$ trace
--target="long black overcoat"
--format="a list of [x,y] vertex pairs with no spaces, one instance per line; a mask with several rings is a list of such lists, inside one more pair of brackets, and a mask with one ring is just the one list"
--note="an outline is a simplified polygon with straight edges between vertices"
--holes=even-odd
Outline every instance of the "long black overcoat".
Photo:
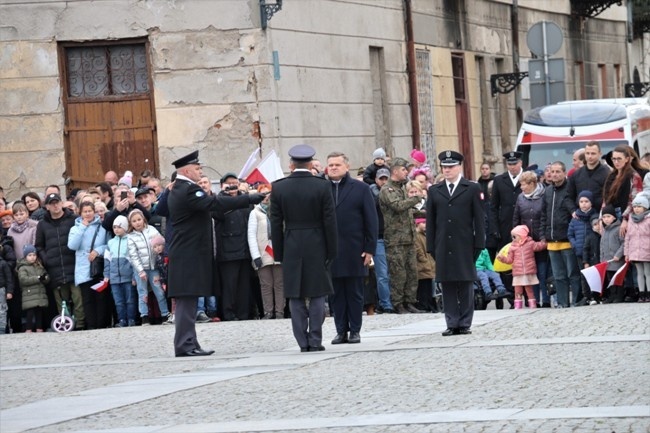
[[430,187],[428,191],[426,218],[427,251],[432,254],[436,262],[436,282],[447,282],[472,281],[477,279],[474,257],[474,249],[485,249],[484,213],[481,198],[481,187],[477,184],[461,178],[451,198],[447,187],[444,181]]
[[273,182],[270,209],[271,234],[274,259],[282,263],[284,282],[284,293],[287,298],[317,297],[333,294],[331,278],[325,262],[335,259],[337,252],[337,226],[332,195],[329,182],[306,171],[296,171],[286,178]]
[[374,255],[376,250],[378,233],[378,219],[375,204],[369,185],[350,177],[349,173],[342,180],[337,200],[335,196],[335,204],[338,233],[339,253],[332,265],[331,271],[334,278],[341,277],[363,277],[368,275],[368,269],[364,264],[364,258],[360,255],[364,252],[368,252]]
[[489,226],[491,231],[490,235],[499,234],[498,249],[511,241],[511,234],[514,211],[517,199],[521,192],[521,188],[519,182],[515,185],[513,185],[510,175],[507,171],[494,177],[492,190],[489,222]]
[[219,286],[216,263],[213,254],[213,236],[211,211],[224,211],[249,207],[249,197],[245,195],[234,197],[208,195],[196,184],[182,178],[178,178],[168,196],[168,208],[173,227],[173,233],[169,248],[168,287],[168,295],[172,297],[193,296],[201,297],[217,295]]

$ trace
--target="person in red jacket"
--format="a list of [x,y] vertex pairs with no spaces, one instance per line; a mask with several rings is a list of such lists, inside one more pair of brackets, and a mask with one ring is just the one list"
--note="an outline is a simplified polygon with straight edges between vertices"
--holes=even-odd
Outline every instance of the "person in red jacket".
[[537,276],[537,270],[534,253],[546,249],[546,241],[535,242],[529,235],[529,230],[527,226],[523,225],[518,225],[511,232],[513,240],[506,256],[499,254],[497,258],[504,263],[512,264],[513,285],[515,289],[515,300],[514,309],[520,309],[524,306],[522,296],[525,288],[528,299],[529,308],[534,309],[537,305],[532,286],[539,283]]

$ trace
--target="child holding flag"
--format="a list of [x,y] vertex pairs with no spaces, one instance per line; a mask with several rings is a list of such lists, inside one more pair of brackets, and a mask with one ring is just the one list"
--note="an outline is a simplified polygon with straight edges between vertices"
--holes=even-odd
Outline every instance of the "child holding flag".
[[[609,281],[613,278],[616,273],[624,264],[624,238],[620,236],[619,231],[621,223],[617,218],[615,208],[611,205],[606,205],[601,212],[601,218],[603,229],[601,234],[600,253],[601,262],[609,261],[605,278],[605,287],[609,286]],[[616,303],[623,302],[625,291],[623,286],[615,284],[609,287],[609,295],[606,299],[603,294],[603,303]]]

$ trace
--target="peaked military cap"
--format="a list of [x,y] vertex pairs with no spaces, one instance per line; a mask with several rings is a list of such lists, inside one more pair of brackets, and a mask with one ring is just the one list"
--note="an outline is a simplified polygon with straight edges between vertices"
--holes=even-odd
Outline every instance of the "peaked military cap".
[[290,148],[288,152],[289,157],[293,160],[299,162],[307,162],[312,160],[316,152],[312,147],[306,144],[299,144]]
[[505,159],[507,164],[515,164],[519,161],[520,161],[524,153],[516,151],[511,151],[503,154],[503,156]]
[[464,158],[462,154],[458,152],[449,150],[439,153],[438,157],[441,166],[453,166],[461,164]]
[[198,157],[200,151],[196,150],[180,158],[173,162],[172,163],[176,169],[178,169],[187,165],[194,164],[200,164]]

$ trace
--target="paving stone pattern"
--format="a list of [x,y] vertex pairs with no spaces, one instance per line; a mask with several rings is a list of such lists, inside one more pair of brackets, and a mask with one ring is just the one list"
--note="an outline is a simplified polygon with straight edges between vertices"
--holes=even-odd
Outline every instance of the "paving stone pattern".
[[[203,346],[217,350],[213,357],[186,359],[172,357],[173,327],[157,326],[80,332],[9,335],[0,337],[0,431],[20,431],[20,410],[35,404],[34,408],[62,405],[82,392],[110,394],[116,385],[154,391],[153,397],[124,406],[117,405],[88,414],[72,414],[56,425],[37,418],[26,420],[40,426],[23,429],[32,432],[109,431],[297,431],[314,433],[401,432],[649,432],[650,428],[650,304],[618,304],[565,309],[477,311],[472,336],[441,337],[445,324],[441,314],[364,316],[361,345],[328,345],[335,332],[332,319],[327,319],[325,327],[326,352],[300,354],[291,334],[289,320],[231,322],[196,325]],[[189,383],[199,375],[206,385],[155,394],[171,378]],[[588,408],[613,408],[594,417]],[[325,427],[313,428],[310,420],[323,418]],[[533,415],[537,409],[550,409],[541,415]],[[289,425],[274,424],[285,419]]]

